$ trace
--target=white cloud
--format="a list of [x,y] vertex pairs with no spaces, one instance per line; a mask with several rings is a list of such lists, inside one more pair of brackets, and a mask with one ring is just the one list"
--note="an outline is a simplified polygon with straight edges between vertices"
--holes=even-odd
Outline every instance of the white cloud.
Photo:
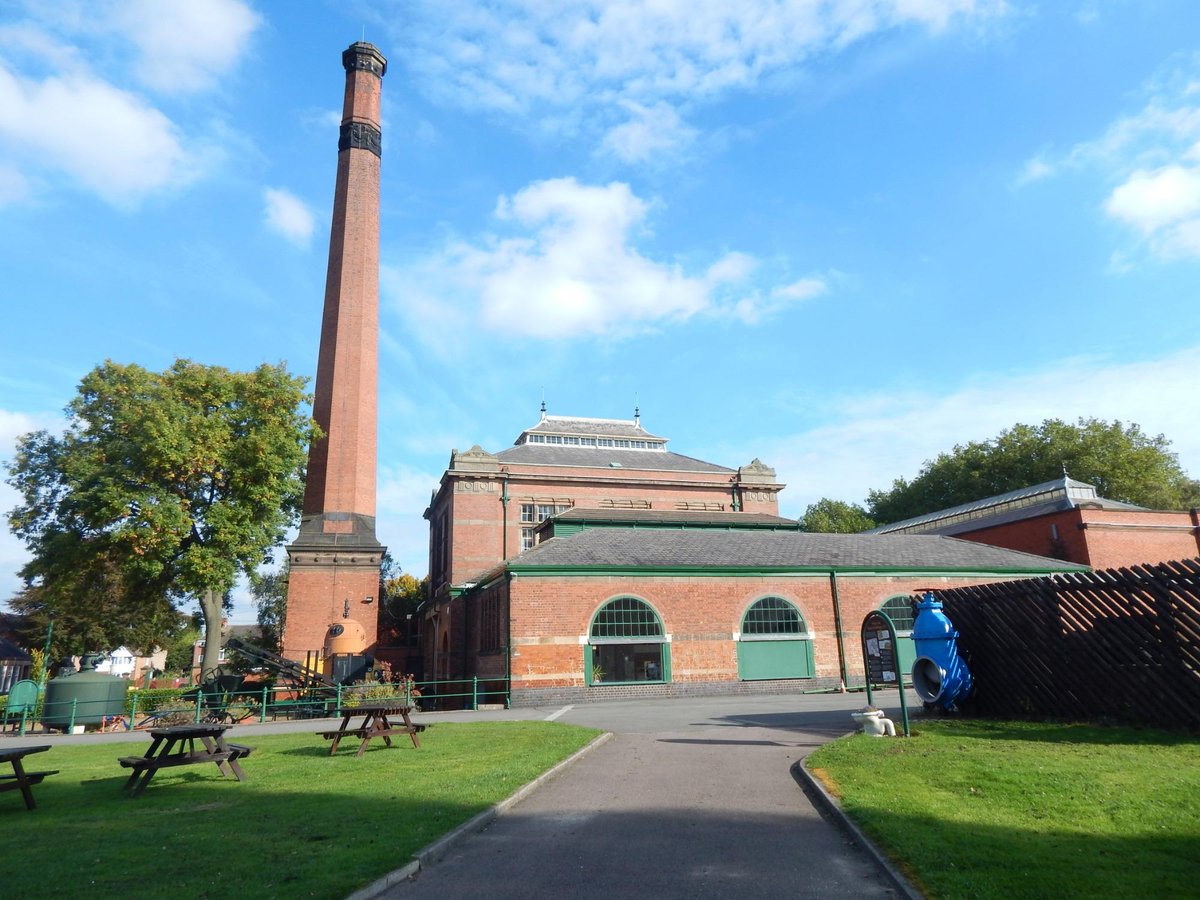
[[23,201],[29,197],[31,192],[28,181],[18,169],[12,166],[0,163],[0,209],[11,203]]
[[297,246],[308,247],[314,230],[314,216],[305,203],[285,189],[275,188],[265,188],[263,192],[265,207],[264,212],[267,226],[278,233]]
[[51,187],[59,175],[117,207],[133,208],[149,195],[182,187],[197,178],[211,161],[214,151],[171,119],[141,94],[137,82],[165,92],[192,92],[212,87],[241,57],[259,18],[241,0],[191,0],[187,3],[103,0],[88,5],[25,3],[26,19],[0,28],[0,167],[11,173],[0,187],[0,203],[33,195],[18,189],[35,176]]
[[441,472],[427,472],[405,466],[385,467],[380,469],[377,497],[377,534],[381,542],[388,546],[391,555],[401,569],[422,577],[428,570],[429,535],[428,524],[422,515],[429,503],[432,489],[437,486]]
[[1017,177],[1016,182],[1018,186],[1038,181],[1050,177],[1056,173],[1055,167],[1050,163],[1040,157],[1035,157],[1027,162]]
[[1106,211],[1115,218],[1122,219],[1145,233],[1150,233],[1192,214],[1200,207],[1200,173],[1174,164],[1152,171],[1138,170],[1112,192],[1106,204]]
[[1112,365],[1103,360],[1083,358],[1067,360],[1041,370],[1007,375],[984,376],[941,390],[913,391],[899,395],[862,395],[827,398],[831,414],[826,425],[755,447],[754,452],[775,467],[788,488],[781,496],[788,516],[799,516],[809,504],[824,496],[856,503],[864,500],[869,489],[887,489],[896,477],[913,478],[924,462],[962,442],[989,439],[1017,423],[1037,424],[1050,417],[1072,421],[1088,416],[1139,424],[1146,434],[1165,434],[1183,466],[1193,477],[1200,476],[1200,421],[1194,415],[1195,373],[1200,366],[1199,346],[1157,359]]
[[[1135,113],[1117,118],[1099,138],[1078,144],[1055,161],[1042,154],[1027,162],[1016,183],[1025,184],[1071,170],[1097,171],[1112,185],[1101,207],[1110,218],[1135,230],[1150,252],[1161,257],[1200,257],[1200,90],[1200,54],[1173,59],[1143,87],[1144,105]],[[1128,270],[1134,263],[1127,252],[1119,252],[1114,271]]]
[[691,143],[698,134],[697,130],[685,124],[675,109],[665,103],[661,102],[650,108],[631,102],[623,104],[630,114],[629,121],[610,129],[603,139],[602,148],[624,163],[642,163],[669,151],[676,152]]
[[158,90],[188,92],[210,88],[219,76],[230,70],[242,55],[249,37],[260,23],[259,16],[239,0],[188,0],[184,2],[164,3],[159,0],[128,0],[113,7],[113,22],[138,49],[135,72],[143,83]]
[[7,467],[13,458],[17,437],[40,428],[55,427],[46,421],[40,421],[26,414],[0,409],[0,607],[23,586],[17,573],[29,558],[24,545],[7,527],[7,515],[21,501],[18,492],[7,484]]
[[[388,20],[399,23],[392,36],[403,57],[430,89],[464,106],[535,118],[544,124],[566,109],[579,115],[606,134],[602,146],[626,161],[643,161],[651,153],[671,152],[688,144],[692,131],[678,116],[681,105],[714,99],[730,91],[755,89],[767,78],[886,32],[914,26],[940,33],[954,20],[979,21],[1005,13],[1004,0],[761,0],[732,3],[721,0],[581,0],[553,3],[525,0],[501,4],[426,2],[395,7]],[[668,132],[655,133],[655,123],[669,123]],[[562,119],[574,125],[580,116],[570,114]]]
[[[490,236],[477,244],[456,241],[437,257],[403,270],[384,268],[384,291],[404,298],[405,315],[438,333],[479,317],[484,324],[503,333],[557,339],[594,335],[624,335],[643,331],[665,322],[682,321],[699,314],[736,317],[753,323],[815,289],[805,281],[777,289],[745,286],[757,263],[742,253],[728,253],[709,265],[701,276],[688,275],[679,263],[655,261],[639,251],[634,242],[647,217],[649,206],[621,182],[598,186],[581,185],[572,177],[537,182],[496,203],[496,220],[519,234],[507,237]],[[455,296],[468,305],[478,298],[478,315],[455,309],[449,299]]]
[[0,65],[0,140],[24,150],[27,157],[65,172],[75,181],[115,205],[130,206],[151,192],[185,183],[196,175],[196,162],[183,148],[178,130],[164,115],[136,96],[100,80],[77,73],[38,81],[22,78]]

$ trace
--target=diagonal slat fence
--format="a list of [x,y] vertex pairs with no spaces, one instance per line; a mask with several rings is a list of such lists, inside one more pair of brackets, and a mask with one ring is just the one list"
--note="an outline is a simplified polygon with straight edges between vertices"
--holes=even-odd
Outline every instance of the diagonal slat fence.
[[1108,718],[1132,724],[1200,729],[1200,558],[938,591],[946,614],[960,633],[959,646],[974,676],[975,690],[963,710],[982,715],[1093,719]]

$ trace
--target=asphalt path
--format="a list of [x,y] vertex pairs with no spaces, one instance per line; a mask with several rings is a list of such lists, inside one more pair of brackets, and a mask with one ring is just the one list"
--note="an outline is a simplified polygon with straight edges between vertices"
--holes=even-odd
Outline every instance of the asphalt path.
[[[795,694],[602,702],[556,707],[419,714],[419,722],[547,719],[599,728],[613,736],[555,774],[479,831],[467,832],[449,842],[442,858],[375,895],[398,900],[425,898],[610,898],[643,895],[658,898],[864,898],[901,896],[887,873],[864,848],[818,808],[792,774],[792,766],[818,746],[854,729],[848,713],[866,703],[863,694]],[[3,736],[0,745],[147,742],[144,733]],[[239,725],[229,731],[237,740],[264,733],[313,732],[337,725],[338,719]],[[874,700],[899,722],[898,694],[878,691]],[[397,859],[398,870],[410,861]]]
[[784,695],[595,703],[542,711],[541,717],[609,730],[614,736],[551,778],[480,831],[455,842],[441,860],[379,895],[396,900],[423,898],[606,898],[643,896],[659,898],[898,897],[892,880],[870,855],[820,812],[791,774],[792,766],[812,749],[853,729],[848,713],[864,704],[862,695]]

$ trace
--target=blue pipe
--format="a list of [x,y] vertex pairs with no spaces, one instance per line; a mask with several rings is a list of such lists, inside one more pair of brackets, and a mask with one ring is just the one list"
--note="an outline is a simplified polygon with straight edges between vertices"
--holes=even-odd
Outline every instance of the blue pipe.
[[958,633],[942,611],[944,605],[930,592],[926,592],[917,606],[918,614],[911,634],[917,654],[912,669],[913,688],[925,703],[941,705],[947,711],[954,709],[957,703],[969,694],[973,685],[971,673],[956,647]]

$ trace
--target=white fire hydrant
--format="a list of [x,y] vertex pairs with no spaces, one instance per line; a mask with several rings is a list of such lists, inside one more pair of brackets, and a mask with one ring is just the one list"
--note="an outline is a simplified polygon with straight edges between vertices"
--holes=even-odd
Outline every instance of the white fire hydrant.
[[861,729],[863,733],[874,736],[896,736],[895,727],[893,721],[885,717],[882,710],[868,708],[852,713],[852,718]]

